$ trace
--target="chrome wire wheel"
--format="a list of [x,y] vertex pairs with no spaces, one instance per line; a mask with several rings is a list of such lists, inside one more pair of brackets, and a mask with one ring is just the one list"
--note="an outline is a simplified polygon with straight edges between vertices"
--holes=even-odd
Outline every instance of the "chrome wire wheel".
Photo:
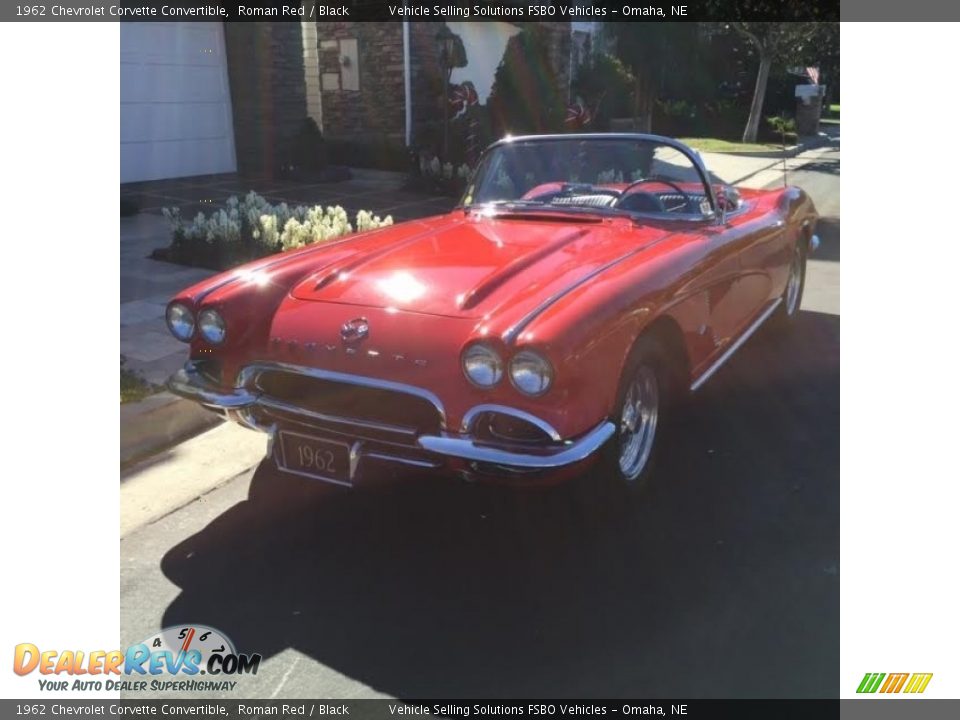
[[793,260],[790,267],[785,296],[786,312],[787,316],[793,316],[796,312],[798,308],[803,276],[803,260],[801,252],[798,247],[795,251]]
[[629,482],[635,481],[642,473],[651,455],[654,446],[659,406],[659,391],[656,374],[653,369],[646,365],[639,365],[626,392],[621,413],[619,432],[619,467],[625,479]]

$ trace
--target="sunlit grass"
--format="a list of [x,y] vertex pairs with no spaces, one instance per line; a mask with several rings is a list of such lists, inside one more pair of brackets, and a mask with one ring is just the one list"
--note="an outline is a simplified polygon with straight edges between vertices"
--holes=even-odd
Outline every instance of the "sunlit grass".
[[125,358],[121,355],[120,378],[120,400],[121,404],[139,401],[150,395],[158,392],[159,388],[148,382],[137,372],[124,367],[125,362]]
[[680,141],[697,150],[704,152],[732,153],[737,152],[766,152],[779,151],[783,148],[778,144],[762,143],[745,143],[714,138],[695,138],[680,138]]

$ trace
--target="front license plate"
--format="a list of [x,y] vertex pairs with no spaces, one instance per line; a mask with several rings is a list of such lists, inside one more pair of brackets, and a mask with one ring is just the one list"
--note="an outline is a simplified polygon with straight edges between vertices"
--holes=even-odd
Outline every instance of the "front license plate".
[[288,431],[280,431],[280,455],[279,459],[282,469],[312,478],[345,485],[351,484],[350,471],[350,449],[348,443],[318,438]]

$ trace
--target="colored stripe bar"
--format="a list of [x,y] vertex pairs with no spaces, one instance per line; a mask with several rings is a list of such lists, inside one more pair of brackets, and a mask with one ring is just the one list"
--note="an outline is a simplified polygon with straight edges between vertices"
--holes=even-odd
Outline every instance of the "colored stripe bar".
[[911,677],[904,692],[907,693],[923,693],[932,678],[932,673],[914,673]]
[[901,689],[909,676],[909,673],[893,673],[888,676],[886,681],[880,689],[880,693],[898,693]]
[[885,673],[866,673],[857,690],[857,693],[875,693],[880,686],[880,684],[885,677]]

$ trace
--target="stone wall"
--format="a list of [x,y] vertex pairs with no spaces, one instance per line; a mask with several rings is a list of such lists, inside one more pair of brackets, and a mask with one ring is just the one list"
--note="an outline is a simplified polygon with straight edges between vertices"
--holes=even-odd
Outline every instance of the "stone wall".
[[304,76],[304,54],[300,24],[287,22],[224,23],[238,170],[242,172],[273,174],[290,155],[292,141],[299,131],[307,114],[306,90]]
[[[333,22],[325,21],[317,25],[321,82],[321,99],[324,135],[330,138],[386,137],[403,142],[405,129],[404,68],[402,22]],[[343,66],[344,50],[350,48],[349,40],[357,41],[357,68],[352,67],[353,59]],[[358,89],[346,89],[352,78],[356,78]]]

